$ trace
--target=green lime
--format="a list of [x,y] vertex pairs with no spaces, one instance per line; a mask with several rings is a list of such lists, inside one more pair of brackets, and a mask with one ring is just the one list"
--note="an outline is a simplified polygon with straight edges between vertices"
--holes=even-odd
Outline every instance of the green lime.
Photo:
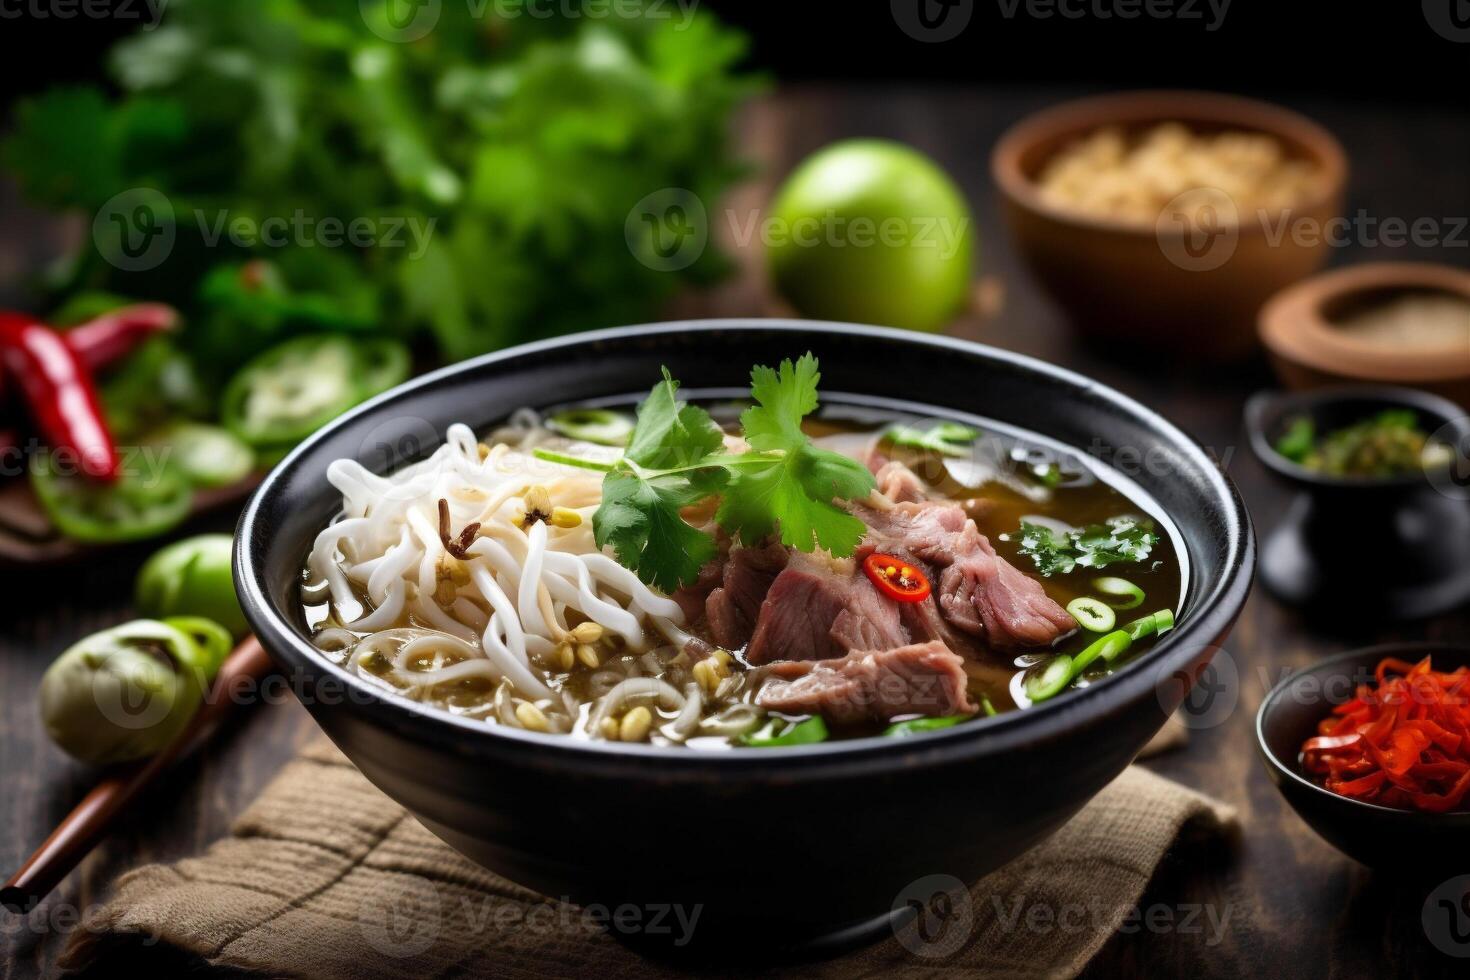
[[931,331],[941,329],[964,307],[969,294],[976,235],[964,195],[930,158],[903,144],[877,140],[854,140],[835,143],[805,160],[778,191],[764,230],[770,269],[776,288],[806,317],[884,324]]

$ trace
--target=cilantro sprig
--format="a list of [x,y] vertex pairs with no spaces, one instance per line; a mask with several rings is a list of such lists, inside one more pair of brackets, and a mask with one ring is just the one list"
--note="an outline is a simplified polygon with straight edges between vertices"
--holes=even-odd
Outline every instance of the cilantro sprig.
[[[700,568],[717,553],[714,536],[685,522],[680,511],[718,495],[715,521],[733,537],[752,545],[775,533],[783,544],[809,553],[819,546],[837,556],[851,555],[864,535],[866,526],[835,502],[865,498],[876,486],[872,475],[859,462],[813,445],[801,428],[802,419],[818,407],[818,360],[809,352],[794,362],[785,359],[776,369],[759,365],[752,370],[752,406],[741,414],[742,431],[751,450],[741,453],[726,452],[723,432],[704,409],[678,400],[678,384],[667,369],[637,410],[637,420],[625,452],[615,464],[588,462],[588,468],[605,469],[602,502],[592,520],[597,546],[612,546],[619,562],[634,571],[644,582],[668,593],[697,578]],[[583,465],[576,458],[554,453],[555,462]]]
[[1079,566],[1087,568],[1102,568],[1115,563],[1143,561],[1149,557],[1153,547],[1160,540],[1150,520],[1120,516],[1110,518],[1104,523],[1059,532],[1040,524],[1022,521],[1019,536],[1019,553],[1032,558],[1039,573],[1047,577],[1057,573],[1067,574]]

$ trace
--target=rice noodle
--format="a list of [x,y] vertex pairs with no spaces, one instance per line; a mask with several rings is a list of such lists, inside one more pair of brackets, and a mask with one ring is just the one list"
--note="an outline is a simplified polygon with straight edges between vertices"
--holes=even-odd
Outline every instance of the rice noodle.
[[[304,591],[331,605],[317,643],[356,670],[365,671],[406,696],[448,704],[446,691],[460,691],[459,713],[513,727],[602,737],[605,723],[642,703],[661,712],[656,733],[676,744],[714,729],[746,730],[760,710],[745,704],[739,713],[691,680],[690,667],[710,648],[682,628],[686,617],[675,601],[651,589],[595,544],[591,519],[601,500],[602,473],[538,460],[529,450],[552,437],[533,412],[517,412],[485,447],[465,425],[450,426],[444,443],[425,459],[385,477],[370,472],[352,459],[334,461],[326,478],[342,495],[342,516],[318,534],[308,559]],[[557,513],[526,515],[527,495],[534,487]],[[583,623],[602,628],[591,633],[595,658],[584,649]],[[567,688],[568,663],[579,678],[578,696]],[[588,447],[587,454],[608,459],[606,447]]]

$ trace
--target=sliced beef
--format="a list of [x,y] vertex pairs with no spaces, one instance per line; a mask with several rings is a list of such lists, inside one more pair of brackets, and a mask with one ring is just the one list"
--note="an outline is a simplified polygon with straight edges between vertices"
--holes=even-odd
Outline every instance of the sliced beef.
[[1049,644],[1059,636],[1076,628],[1075,619],[1047,595],[1039,582],[1027,576],[993,551],[982,535],[985,548],[960,557],[943,572],[940,581],[940,608],[948,620],[958,628],[977,636],[982,635],[997,646],[1040,646]]
[[896,604],[880,596],[867,577],[858,572],[851,561],[838,561],[796,552],[772,583],[761,606],[756,626],[744,656],[753,666],[779,660],[815,660],[840,656],[852,649],[877,649],[901,646],[909,641],[900,623]]
[[[1044,588],[996,553],[992,545],[958,505],[933,501],[898,505],[884,512],[860,507],[856,512],[871,528],[858,557],[877,551],[909,557],[939,574],[934,582],[939,612],[949,625],[998,647],[1043,646],[1077,627],[1071,616],[1045,593]],[[937,633],[931,622],[929,633]],[[929,634],[916,632],[916,638]]]
[[704,614],[707,600],[713,590],[720,586],[723,579],[726,560],[726,555],[722,553],[705,564],[694,582],[675,591],[671,597],[680,607],[689,623],[698,622]]
[[777,663],[769,668],[770,678],[757,694],[757,703],[766,709],[795,714],[818,714],[837,724],[888,720],[900,715],[942,716],[977,711],[968,698],[962,658],[937,641],[882,650],[861,650],[836,659]]
[[888,461],[879,467],[874,474],[878,491],[895,502],[917,502],[927,499],[929,489],[922,479],[903,463],[896,461]]
[[724,564],[721,584],[710,592],[704,605],[711,636],[722,648],[733,650],[743,647],[750,641],[762,604],[776,577],[788,564],[788,551],[776,541],[759,547],[739,547],[731,550]]

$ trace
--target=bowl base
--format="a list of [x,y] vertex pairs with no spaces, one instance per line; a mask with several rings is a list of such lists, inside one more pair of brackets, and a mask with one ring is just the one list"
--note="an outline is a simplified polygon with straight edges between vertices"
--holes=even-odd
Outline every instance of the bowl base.
[[[1354,616],[1376,620],[1408,620],[1434,616],[1455,609],[1470,601],[1470,554],[1459,555],[1460,560],[1421,563],[1418,568],[1405,568],[1393,561],[1377,561],[1380,575],[1373,575],[1374,559],[1349,561],[1320,556],[1323,549],[1314,545],[1308,532],[1308,503],[1300,497],[1262,546],[1260,570],[1262,582],[1276,598],[1307,611],[1337,614],[1350,610]],[[1452,532],[1440,540],[1440,547],[1470,553],[1470,542],[1460,544]]]

